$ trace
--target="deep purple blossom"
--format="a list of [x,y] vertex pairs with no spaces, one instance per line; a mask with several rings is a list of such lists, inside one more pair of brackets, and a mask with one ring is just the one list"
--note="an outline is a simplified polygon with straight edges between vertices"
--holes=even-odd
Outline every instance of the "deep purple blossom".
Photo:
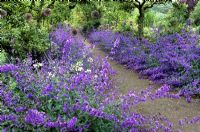
[[15,109],[15,110],[18,114],[18,112],[22,112],[26,110],[26,107],[21,106],[16,108]]
[[76,117],[75,117],[71,118],[71,119],[67,121],[67,126],[70,130],[71,129],[75,127],[78,120]]
[[47,128],[58,128],[59,126],[59,122],[57,122],[47,121],[44,126]]
[[51,94],[49,93],[52,92],[53,88],[52,84],[49,84],[43,88],[42,93],[42,94],[47,95]]
[[16,121],[17,117],[16,115],[11,114],[9,115],[0,115],[0,123],[7,121]]
[[0,68],[0,72],[6,72],[13,71],[18,69],[18,67],[12,64],[4,64],[6,65],[1,65]]
[[46,119],[45,113],[43,112],[39,112],[39,111],[35,109],[31,109],[29,110],[28,110],[24,119],[26,123],[28,123],[34,126],[41,125],[43,125],[45,123]]

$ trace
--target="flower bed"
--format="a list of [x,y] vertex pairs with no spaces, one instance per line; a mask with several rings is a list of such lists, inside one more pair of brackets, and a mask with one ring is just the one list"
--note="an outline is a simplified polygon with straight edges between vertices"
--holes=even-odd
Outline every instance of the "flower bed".
[[[164,117],[155,115],[144,116],[140,114],[131,112],[132,106],[137,107],[137,104],[145,102],[149,98],[152,100],[159,98],[169,98],[178,99],[180,94],[169,94],[169,86],[165,85],[158,89],[155,93],[151,93],[151,89],[148,88],[140,93],[130,92],[126,95],[121,96],[114,85],[112,80],[114,73],[106,59],[94,58],[89,51],[88,47],[86,47],[80,37],[73,36],[70,31],[70,28],[63,25],[59,27],[50,34],[52,45],[43,62],[37,64],[29,55],[26,61],[19,62],[15,64],[0,65],[1,78],[0,87],[0,129],[4,131],[143,131],[157,131],[159,130],[172,131],[173,127],[172,123]],[[195,122],[198,122],[198,118],[194,118]],[[184,123],[182,120],[181,125]]]
[[199,38],[195,34],[190,31],[186,31],[184,28],[181,33],[177,33],[169,35],[165,35],[157,37],[155,42],[149,42],[148,40],[144,39],[140,41],[136,38],[128,36],[125,36],[121,34],[108,31],[96,31],[91,33],[89,37],[90,42],[94,44],[99,44],[103,46],[106,50],[110,52],[110,56],[119,63],[124,64],[128,68],[138,71],[143,77],[147,77],[151,80],[157,83],[166,84],[170,85],[174,88],[180,88],[182,94],[186,96],[189,95],[199,94],[200,86],[200,53]]

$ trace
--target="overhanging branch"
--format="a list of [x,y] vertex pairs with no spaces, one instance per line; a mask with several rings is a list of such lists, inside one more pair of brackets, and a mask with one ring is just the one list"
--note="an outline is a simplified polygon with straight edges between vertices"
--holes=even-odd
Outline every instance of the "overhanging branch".
[[[166,2],[168,2],[168,0],[162,2],[161,1],[155,1],[149,5],[147,5],[144,7],[144,10],[148,9],[148,8],[152,8],[153,6],[157,4],[165,4]],[[170,1],[170,0],[169,1]]]

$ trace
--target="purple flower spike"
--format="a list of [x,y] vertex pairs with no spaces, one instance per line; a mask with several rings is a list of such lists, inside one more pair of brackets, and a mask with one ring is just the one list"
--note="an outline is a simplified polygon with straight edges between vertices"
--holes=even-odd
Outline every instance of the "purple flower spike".
[[42,92],[44,95],[49,95],[50,93],[53,89],[52,84],[49,84],[45,87],[44,88]]
[[6,72],[13,71],[18,69],[18,67],[12,64],[4,64],[6,65],[1,65],[0,68],[0,72]]
[[68,120],[67,125],[68,128],[71,129],[75,127],[77,122],[77,118],[75,117],[71,118],[73,119]]

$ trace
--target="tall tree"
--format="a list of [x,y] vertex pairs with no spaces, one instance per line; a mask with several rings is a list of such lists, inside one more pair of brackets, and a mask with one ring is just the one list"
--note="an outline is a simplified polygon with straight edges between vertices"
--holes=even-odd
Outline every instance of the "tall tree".
[[137,21],[138,25],[138,37],[141,39],[143,37],[144,21],[145,11],[148,9],[153,7],[154,5],[159,4],[165,4],[167,2],[172,2],[172,0],[134,0],[130,1],[130,0],[129,1],[127,0],[126,2],[132,2],[129,4],[133,4],[133,6],[139,10],[138,23]]

